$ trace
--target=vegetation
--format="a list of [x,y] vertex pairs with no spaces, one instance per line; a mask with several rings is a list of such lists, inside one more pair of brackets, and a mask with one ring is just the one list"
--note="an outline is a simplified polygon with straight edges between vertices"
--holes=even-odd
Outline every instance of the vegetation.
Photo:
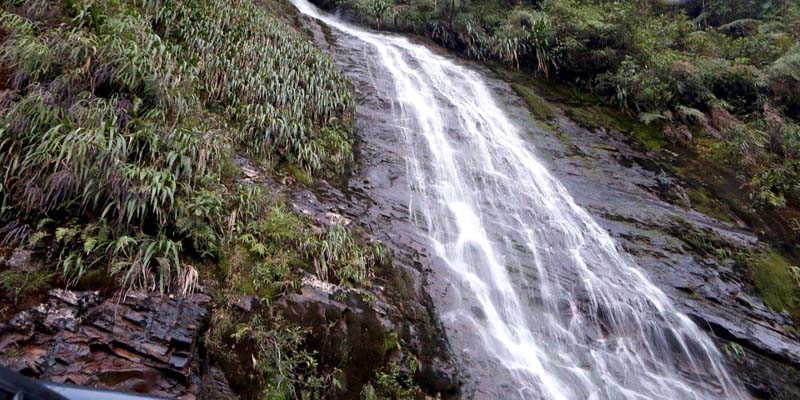
[[231,208],[253,208],[225,171],[237,149],[272,165],[289,162],[313,174],[333,174],[345,171],[351,158],[351,138],[348,128],[353,109],[348,83],[329,60],[306,39],[248,1],[83,1],[59,3],[32,1],[9,2],[0,19],[4,40],[0,49],[4,81],[0,133],[0,162],[2,166],[2,235],[5,245],[30,247],[55,256],[62,276],[74,282],[94,266],[105,266],[128,287],[165,290],[177,279],[181,288],[192,288],[196,274],[184,255],[218,258],[220,249],[234,232],[244,230],[243,220],[230,215]]
[[48,287],[47,282],[49,278],[48,274],[43,271],[24,271],[6,270],[0,272],[0,287],[5,293],[9,293],[12,303],[16,306],[22,297],[34,292]]
[[[376,243],[366,243],[341,224],[321,230],[309,220],[294,213],[282,203],[263,195],[252,187],[240,197],[247,199],[245,208],[238,207],[235,213],[248,222],[236,238],[226,243],[218,274],[223,284],[216,292],[218,303],[206,335],[206,342],[213,355],[234,376],[232,383],[253,398],[320,398],[334,396],[343,389],[341,365],[331,365],[329,360],[322,359],[305,344],[307,331],[284,320],[279,310],[272,306],[284,293],[299,286],[305,270],[322,279],[346,287],[366,287],[377,270],[386,267],[389,261],[382,247]],[[415,394],[423,394],[410,377],[414,374],[396,372],[397,387]],[[246,313],[234,304],[244,296],[251,296],[259,301],[256,309]],[[393,344],[385,349],[387,354],[400,346],[395,336]],[[377,385],[381,382],[381,371],[375,371]],[[417,398],[409,396],[379,398]]]
[[541,120],[546,121],[555,117],[556,113],[551,108],[549,104],[532,90],[530,88],[518,83],[512,83],[511,87],[519,96],[523,98],[531,111],[535,116]]
[[786,259],[775,253],[762,255],[755,259],[752,266],[754,274],[754,281],[757,292],[762,299],[772,308],[779,311],[785,310],[793,314],[796,318],[800,317],[800,286],[792,276],[793,268]]

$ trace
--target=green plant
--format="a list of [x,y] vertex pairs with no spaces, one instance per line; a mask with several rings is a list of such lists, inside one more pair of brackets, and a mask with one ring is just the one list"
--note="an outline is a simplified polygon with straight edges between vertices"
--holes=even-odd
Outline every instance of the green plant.
[[226,307],[213,315],[204,341],[224,365],[237,372],[232,376],[234,384],[243,384],[247,386],[245,392],[256,398],[274,399],[279,398],[296,398],[301,399],[322,398],[327,391],[335,390],[338,383],[336,377],[340,372],[335,368],[329,370],[321,368],[316,354],[304,349],[307,331],[288,323],[277,314],[245,316],[231,308]]
[[737,343],[733,342],[729,342],[722,347],[728,356],[738,360],[745,356],[745,351],[743,347]]
[[0,286],[6,294],[10,294],[10,298],[13,304],[17,305],[21,298],[31,293],[42,290],[47,288],[50,275],[45,271],[40,270],[32,271],[10,270],[0,271]]
[[362,400],[395,399],[403,400],[410,399],[416,399],[422,397],[422,392],[419,387],[415,385],[411,377],[408,373],[403,372],[403,370],[409,371],[411,374],[415,373],[419,367],[417,361],[410,357],[403,366],[396,363],[390,363],[385,370],[377,372],[372,382],[363,387],[360,396]]

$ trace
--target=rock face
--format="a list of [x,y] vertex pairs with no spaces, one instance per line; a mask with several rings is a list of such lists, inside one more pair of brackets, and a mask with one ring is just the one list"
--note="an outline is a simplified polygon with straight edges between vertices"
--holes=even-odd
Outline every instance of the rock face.
[[[449,398],[460,397],[461,376],[428,292],[427,261],[424,240],[409,220],[407,209],[399,204],[407,199],[404,184],[387,188],[378,195],[372,192],[370,182],[378,178],[380,182],[388,182],[387,177],[366,176],[371,173],[397,172],[373,169],[372,162],[382,163],[384,159],[361,153],[357,168],[346,189],[337,188],[324,181],[317,181],[313,190],[299,184],[284,186],[274,184],[269,176],[244,158],[236,161],[242,169],[249,171],[247,182],[254,185],[263,185],[272,190],[273,195],[282,197],[300,214],[310,217],[318,229],[330,228],[337,225],[345,225],[371,240],[380,242],[391,254],[391,264],[377,270],[368,288],[352,289],[324,282],[308,273],[302,281],[301,287],[282,296],[274,305],[285,319],[312,333],[307,341],[308,349],[320,353],[325,363],[341,369],[346,377],[344,398],[358,398],[360,390],[376,369],[387,362],[403,363],[402,352],[384,348],[387,340],[400,342],[419,364],[414,380],[427,392]],[[260,313],[263,308],[256,299],[245,297],[235,302],[238,308],[248,313]],[[397,168],[403,165],[399,157],[392,161]],[[389,194],[395,195],[390,202],[384,196]]]
[[732,259],[709,255],[694,246],[690,237],[713,237],[733,249],[757,249],[764,245],[744,222],[731,215],[728,222],[701,213],[686,193],[703,182],[687,182],[669,172],[668,163],[680,163],[679,156],[666,150],[649,151],[634,143],[626,133],[578,122],[568,117],[570,104],[555,95],[549,98],[558,116],[551,121],[534,123],[522,103],[502,81],[494,81],[494,89],[519,126],[530,135],[533,150],[569,190],[578,204],[586,208],[661,289],[702,328],[709,332],[728,358],[729,366],[755,398],[800,399],[800,340],[793,322],[788,317],[769,309],[760,299],[752,295],[750,271],[737,267]]
[[[0,363],[29,376],[50,381],[136,392],[182,399],[196,399],[204,384],[199,374],[200,362],[197,351],[198,335],[206,317],[209,297],[200,293],[181,298],[160,297],[156,295],[134,292],[121,299],[103,299],[95,292],[76,292],[65,290],[52,290],[48,302],[17,314],[8,322],[0,325]],[[212,376],[208,380],[210,387],[219,381],[219,376]]]
[[299,291],[286,295],[275,305],[283,311],[283,316],[310,330],[311,334],[309,341],[312,347],[318,349],[323,360],[344,366],[345,382],[348,389],[343,398],[357,398],[361,389],[371,377],[370,372],[384,365],[385,357],[399,365],[403,365],[405,356],[399,348],[398,338],[404,338],[416,348],[415,354],[422,355],[421,366],[417,378],[429,391],[447,394],[453,394],[458,388],[455,378],[455,366],[446,358],[437,357],[433,352],[420,350],[427,345],[434,350],[441,343],[436,341],[422,342],[432,338],[420,338],[414,330],[424,330],[426,326],[407,319],[398,307],[371,297],[368,291],[343,288],[321,282],[307,277]]
[[307,277],[300,289],[281,298],[276,304],[284,317],[300,326],[309,330],[310,334],[306,339],[308,346],[317,350],[321,360],[330,364],[343,366],[343,385],[345,389],[344,398],[357,398],[363,386],[372,378],[371,373],[381,368],[384,363],[384,356],[387,351],[385,344],[396,327],[391,321],[388,314],[395,312],[390,305],[381,303],[368,304],[364,301],[363,292],[341,288]]
[[[757,249],[763,245],[745,223],[734,216],[728,222],[703,214],[690,195],[695,184],[669,173],[668,163],[678,162],[679,156],[666,150],[653,151],[636,144],[627,133],[571,118],[570,108],[582,107],[591,114],[591,105],[577,104],[572,100],[547,94],[556,116],[548,121],[537,121],[528,110],[524,102],[509,86],[507,78],[478,64],[470,64],[472,68],[483,71],[494,93],[517,126],[529,135],[530,148],[568,188],[578,204],[587,209],[661,289],[692,319],[711,334],[728,358],[729,366],[755,398],[800,399],[800,340],[791,319],[766,307],[762,301],[752,295],[752,280],[748,271],[736,267],[730,258],[710,257],[694,247],[685,234],[720,237],[730,248]],[[312,22],[305,21],[321,47],[328,51],[354,83],[358,93],[356,130],[362,138],[359,167],[345,194],[331,188],[322,188],[315,198],[327,204],[343,204],[337,211],[361,225],[369,226],[396,254],[395,259],[422,282],[436,304],[447,301],[447,286],[442,287],[435,260],[426,258],[427,242],[417,235],[408,215],[408,186],[404,158],[404,144],[398,137],[391,119],[393,86],[381,73],[364,61],[363,43],[335,32],[326,35]],[[466,372],[461,371],[461,380],[466,379],[465,398],[476,390]],[[451,356],[458,360],[458,351]]]

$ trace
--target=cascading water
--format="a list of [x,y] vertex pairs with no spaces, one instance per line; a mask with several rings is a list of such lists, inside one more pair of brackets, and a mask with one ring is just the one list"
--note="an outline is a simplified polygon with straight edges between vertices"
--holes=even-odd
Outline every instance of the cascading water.
[[396,88],[397,124],[406,143],[413,215],[432,242],[432,247],[457,278],[461,304],[441,315],[451,337],[470,335],[479,337],[480,349],[469,349],[469,359],[488,362],[505,370],[492,379],[505,379],[503,398],[582,399],[681,399],[745,398],[738,385],[726,372],[721,355],[708,337],[671,305],[667,297],[638,270],[629,256],[620,253],[610,236],[583,209],[577,206],[568,192],[533,156],[516,128],[497,105],[480,75],[402,37],[375,33],[356,28],[316,9],[305,0],[292,0],[300,11],[368,44],[376,54],[381,68],[389,72]]

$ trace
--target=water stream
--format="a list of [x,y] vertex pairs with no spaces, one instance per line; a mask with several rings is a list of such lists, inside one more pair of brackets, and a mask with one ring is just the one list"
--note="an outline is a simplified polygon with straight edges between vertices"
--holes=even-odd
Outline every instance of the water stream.
[[649,281],[630,256],[623,253],[609,236],[532,154],[531,148],[494,99],[480,74],[401,36],[377,33],[355,27],[323,12],[305,0],[292,0],[301,12],[367,44],[380,68],[391,76],[396,92],[394,121],[406,145],[412,216],[451,275],[457,277],[458,302],[440,315],[453,343],[480,343],[464,347],[468,367],[485,369],[480,379],[498,380],[502,398],[549,399],[688,399],[745,398],[737,382],[727,374],[722,357],[709,338],[671,304],[666,295]]

